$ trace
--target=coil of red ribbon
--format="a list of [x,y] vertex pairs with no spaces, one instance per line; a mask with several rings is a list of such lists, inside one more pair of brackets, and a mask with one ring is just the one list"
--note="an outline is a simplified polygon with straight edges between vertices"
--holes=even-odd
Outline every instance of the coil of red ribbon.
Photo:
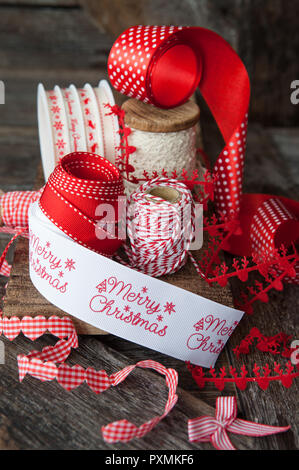
[[[217,159],[213,170],[218,176],[215,191],[215,202],[218,211],[226,217],[233,218],[238,217],[242,234],[232,236],[224,248],[233,254],[250,256],[254,253],[265,257],[271,249],[279,247],[281,243],[288,246],[299,238],[299,204],[286,198],[255,194],[242,194],[242,177],[246,144],[247,124],[250,90],[249,78],[245,66],[237,54],[224,39],[212,31],[198,27],[148,26],[134,26],[125,31],[116,41],[111,50],[108,61],[108,71],[110,80],[115,89],[126,95],[163,108],[175,107],[187,101],[197,86],[213,115],[225,142],[225,146]],[[297,276],[290,281],[299,283],[299,266],[296,266]]]
[[[122,180],[119,170],[107,160],[97,155],[85,152],[75,152],[63,157],[48,180],[39,202],[40,208],[49,219],[61,230],[76,242],[100,254],[107,256],[112,256],[122,244],[122,240],[118,236],[118,223],[121,219],[121,206],[119,198],[125,194]],[[113,217],[107,222],[107,227],[99,226],[96,216],[98,204],[108,204],[113,211]]]

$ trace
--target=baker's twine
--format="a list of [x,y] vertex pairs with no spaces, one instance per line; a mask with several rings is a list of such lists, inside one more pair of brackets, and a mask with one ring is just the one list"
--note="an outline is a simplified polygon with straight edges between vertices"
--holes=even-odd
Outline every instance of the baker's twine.
[[[184,184],[173,179],[158,177],[141,185],[130,197],[128,202],[127,223],[127,233],[130,243],[124,247],[131,267],[151,276],[156,277],[175,272],[184,265],[188,257],[188,251],[193,239],[194,227],[194,215],[195,211],[194,202],[190,191]],[[151,189],[165,187],[177,190],[179,197],[175,202],[171,202],[156,195],[150,194]]]

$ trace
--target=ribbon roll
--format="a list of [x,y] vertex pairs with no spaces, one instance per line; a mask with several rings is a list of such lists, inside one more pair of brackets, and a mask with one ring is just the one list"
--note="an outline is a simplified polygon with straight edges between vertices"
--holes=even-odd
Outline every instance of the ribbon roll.
[[108,71],[110,80],[115,89],[126,95],[163,108],[175,107],[187,101],[198,86],[214,117],[225,141],[225,147],[217,159],[214,170],[219,176],[215,193],[215,200],[218,210],[227,215],[238,213],[240,208],[243,163],[245,148],[250,87],[248,75],[244,65],[236,53],[226,41],[217,34],[207,29],[196,27],[150,26],[136,26],[128,29],[118,38],[111,50],[108,61]]
[[[74,152],[62,158],[61,162],[56,166],[47,183],[39,201],[40,208],[50,221],[76,242],[98,253],[108,256],[112,256],[122,244],[122,240],[118,238],[118,231],[117,224],[120,220],[119,198],[125,194],[122,180],[119,170],[107,160],[99,156],[85,152]],[[101,227],[96,219],[99,204],[107,204],[114,211],[111,220],[106,221],[107,227]]]
[[[123,265],[86,248],[78,238],[80,226],[77,233],[77,242],[65,234],[73,232],[62,230],[48,218],[41,209],[47,194],[46,188],[39,205],[37,201],[29,206],[29,264],[32,283],[45,298],[62,310],[96,327],[133,342],[174,357],[205,367],[214,365],[220,353],[242,317],[243,312],[212,301],[170,284],[149,276]],[[54,216],[64,209],[65,221],[72,217],[72,211],[67,207],[63,209],[64,199],[56,211],[53,198],[49,205]],[[200,319],[203,325],[202,330],[198,331],[196,325]],[[76,222],[81,226],[80,213]],[[79,236],[85,236],[83,230]],[[79,196],[75,202],[80,203]]]
[[[227,218],[239,218],[241,235],[232,235],[223,248],[235,255],[248,256],[256,253],[260,257],[267,255],[269,246],[278,248],[281,243],[287,247],[299,238],[299,203],[277,196],[273,207],[263,203],[275,196],[255,194],[242,194],[242,183],[247,130],[247,124],[250,89],[249,78],[245,67],[238,55],[225,40],[212,31],[198,27],[153,26],[134,26],[125,31],[117,40],[111,50],[108,61],[108,72],[111,83],[121,93],[163,108],[175,107],[186,101],[198,86],[201,93],[214,117],[225,142],[225,146],[216,160],[213,170],[218,176],[214,196],[217,210]],[[296,265],[296,276],[288,279],[293,283],[299,283],[299,265]]]
[[113,163],[117,160],[120,141],[118,121],[116,117],[108,113],[105,106],[115,106],[115,101],[107,80],[101,80],[96,88],[92,88],[90,84],[85,84],[84,88],[77,90],[74,85],[61,89],[56,85],[52,91],[46,91],[40,82],[37,95],[38,101],[38,122],[40,146],[45,179],[47,180],[59,160],[68,153],[76,151],[98,153]]
[[129,200],[129,210],[127,218],[127,230],[131,248],[125,247],[130,262],[130,266],[152,276],[158,277],[170,273],[174,273],[184,265],[188,258],[188,252],[194,233],[194,202],[191,193],[184,184],[174,180],[160,177],[152,180],[141,185],[131,196]]
[[[223,248],[233,254],[239,256],[256,256],[259,260],[268,258],[275,249],[280,249],[281,245],[287,248],[299,239],[299,203],[288,198],[262,194],[243,194],[242,199],[239,217],[239,221],[242,232],[240,235],[232,235],[225,244]],[[293,276],[284,276],[283,281],[288,283],[299,284],[299,263],[297,262],[294,268],[295,271]]]

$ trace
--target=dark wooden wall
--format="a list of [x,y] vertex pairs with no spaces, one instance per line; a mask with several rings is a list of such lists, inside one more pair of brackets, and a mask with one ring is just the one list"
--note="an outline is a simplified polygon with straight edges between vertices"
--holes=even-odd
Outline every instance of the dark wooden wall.
[[[299,0],[152,0],[0,0],[0,6],[27,6],[27,8],[62,8],[85,8],[93,21],[101,31],[110,33],[111,45],[114,38],[128,27],[135,24],[168,24],[195,25],[208,27],[224,36],[239,53],[247,66],[250,75],[252,87],[251,120],[258,121],[265,125],[278,126],[295,126],[299,124],[299,105],[293,105],[290,100],[290,85],[293,80],[299,79],[299,30],[298,26],[299,8]],[[5,36],[0,47],[5,48]]]
[[293,126],[299,124],[299,106],[293,105],[290,101],[290,85],[292,81],[299,78],[299,62],[298,58],[299,44],[299,29],[298,25],[299,9],[299,0],[173,0],[169,1],[161,0],[82,0],[79,2],[90,11],[95,22],[114,36],[119,34],[126,28],[133,24],[169,24],[202,26],[212,29],[222,35],[239,52],[249,71],[252,86],[251,119],[259,121],[265,125]]

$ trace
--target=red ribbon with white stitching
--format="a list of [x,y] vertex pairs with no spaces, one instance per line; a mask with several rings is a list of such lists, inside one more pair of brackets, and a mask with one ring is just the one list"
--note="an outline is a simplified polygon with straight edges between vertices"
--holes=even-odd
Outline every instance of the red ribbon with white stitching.
[[[108,71],[110,80],[115,89],[126,95],[162,108],[171,108],[186,102],[194,91],[198,87],[214,117],[224,140],[225,146],[218,157],[213,170],[218,176],[215,191],[215,201],[218,211],[229,217],[238,217],[242,233],[231,237],[224,248],[235,255],[249,256],[257,252],[261,256],[267,255],[269,245],[278,248],[282,243],[288,246],[299,238],[299,203],[288,199],[256,194],[242,194],[242,179],[247,130],[247,123],[250,92],[249,78],[245,66],[237,54],[221,36],[207,29],[198,27],[152,26],[133,26],[125,31],[116,41],[111,50],[108,61]],[[288,279],[293,283],[299,283],[299,266],[296,265],[296,277]],[[265,202],[271,198],[276,199],[270,208]],[[274,222],[274,232],[268,224],[269,219]],[[292,226],[291,236],[287,228]]]
[[[40,208],[50,221],[76,242],[102,255],[111,256],[115,253],[122,243],[118,236],[117,224],[121,216],[119,212],[119,197],[124,195],[123,182],[119,170],[109,161],[95,154],[84,152],[75,152],[63,157],[50,176],[39,201]],[[114,209],[114,218],[106,225],[110,227],[108,237],[104,228],[100,227],[96,218],[97,206],[107,203]]]
[[165,377],[169,392],[164,412],[161,416],[156,416],[139,427],[126,420],[116,421],[102,427],[102,433],[105,441],[111,443],[119,441],[127,442],[134,438],[141,438],[155,427],[171,410],[177,402],[176,390],[178,381],[178,373],[173,369],[168,369],[161,364],[151,360],[145,360],[129,366],[109,376],[105,370],[96,370],[89,367],[85,370],[81,365],[68,366],[65,362],[71,352],[72,348],[78,348],[78,339],[76,331],[71,319],[67,317],[61,318],[54,316],[47,318],[43,316],[31,317],[26,315],[22,318],[16,317],[4,317],[0,316],[0,335],[2,334],[12,341],[22,332],[27,337],[33,341],[37,339],[47,331],[60,339],[54,346],[47,346],[41,351],[32,351],[27,355],[18,355],[19,378],[21,382],[27,374],[42,381],[49,381],[56,380],[65,390],[69,391],[85,383],[97,394],[120,384],[137,367],[153,369]]
[[203,416],[188,420],[188,433],[190,442],[210,442],[218,450],[236,450],[229,438],[227,432],[232,432],[232,433],[258,437],[270,435],[290,430],[290,426],[281,427],[275,426],[271,426],[252,422],[237,418],[237,402],[235,397],[218,397],[216,401],[216,410],[215,417],[209,416]]

